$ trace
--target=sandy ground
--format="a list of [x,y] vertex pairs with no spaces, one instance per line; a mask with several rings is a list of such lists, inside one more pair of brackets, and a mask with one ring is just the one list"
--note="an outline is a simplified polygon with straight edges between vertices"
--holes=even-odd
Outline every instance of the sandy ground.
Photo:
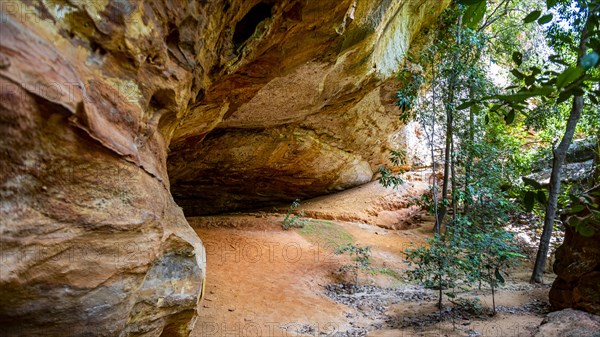
[[[404,249],[424,243],[432,231],[431,218],[415,207],[409,207],[408,196],[422,191],[425,185],[418,183],[393,192],[374,183],[353,190],[304,202],[301,208],[314,220],[306,228],[284,231],[281,226],[283,215],[267,211],[188,219],[206,246],[208,269],[205,297],[200,304],[200,316],[191,336],[231,337],[236,336],[414,336],[529,336],[542,319],[549,287],[528,285],[528,264],[514,271],[509,281],[495,296],[499,312],[494,318],[487,315],[461,317],[460,313],[453,319],[438,323],[435,292],[404,281],[401,276],[406,266],[402,258]],[[371,246],[373,271],[340,272],[341,265],[351,266],[353,262],[348,256],[334,254],[335,247],[348,241],[363,246]],[[462,297],[479,298],[483,307],[491,307],[491,292],[485,288],[464,293]],[[339,285],[348,282],[358,283],[357,288],[350,291]]]

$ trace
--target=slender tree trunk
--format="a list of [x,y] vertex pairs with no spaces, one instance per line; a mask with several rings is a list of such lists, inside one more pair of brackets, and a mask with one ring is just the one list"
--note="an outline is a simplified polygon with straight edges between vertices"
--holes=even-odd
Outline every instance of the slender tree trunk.
[[456,172],[455,167],[456,161],[455,148],[455,144],[453,139],[451,146],[451,184],[452,188],[451,193],[452,198],[451,196],[453,210],[453,214],[452,218],[455,220],[458,212],[457,207],[456,193],[458,189],[457,188]]
[[[451,77],[449,79],[449,86],[446,104],[445,103],[446,119],[446,139],[444,159],[444,179],[442,189],[442,204],[436,222],[441,224],[447,212],[449,204],[448,199],[448,189],[450,174],[451,159],[453,154],[451,149],[453,141],[453,120],[455,92],[458,85],[458,78],[459,74],[456,66],[451,73]],[[462,15],[458,18],[457,39],[457,48],[454,52],[454,60],[458,63],[458,48],[460,48],[461,42]]]
[[551,239],[556,213],[558,197],[560,192],[561,180],[561,172],[563,164],[565,160],[566,154],[571,143],[575,129],[580,118],[583,108],[583,96],[574,97],[572,110],[567,125],[566,130],[561,142],[553,152],[553,160],[552,171],[550,179],[550,187],[549,196],[546,206],[546,212],[544,220],[544,226],[533,272],[530,283],[543,283],[543,273],[549,249],[550,239]]
[[492,296],[493,308],[493,313],[494,317],[496,315],[495,298],[495,288],[493,280],[491,283]]
[[593,185],[600,183],[600,136],[599,136],[596,141],[595,162],[594,160],[595,166],[595,170],[593,182]]
[[[466,164],[465,171],[465,212],[468,212],[472,204],[471,182],[473,161],[473,150],[475,130],[475,107],[471,106],[469,110],[469,116],[468,147]],[[472,102],[475,98],[475,88],[473,83],[474,79],[472,77],[469,82],[469,98]]]
[[[544,220],[544,225],[537,254],[534,268],[530,282],[533,283],[543,283],[543,273],[546,262],[556,214],[557,204],[561,183],[561,171],[569,147],[572,141],[576,127],[581,116],[584,102],[582,96],[576,96],[573,98],[572,109],[567,124],[564,136],[559,144],[553,152],[553,162],[550,183],[549,197],[546,206],[546,212]],[[587,52],[586,43],[588,32],[588,28],[590,15],[588,15],[587,21],[582,33],[579,49],[579,53],[578,66],[581,59]]]
[[435,218],[434,232],[436,236],[440,234],[441,221],[440,223],[439,219],[438,201],[437,188],[437,168],[435,154],[435,140],[436,112],[436,93],[435,88],[436,72],[435,55],[432,64],[432,107],[433,114],[432,117],[432,132],[431,137],[427,137],[430,141],[430,145],[432,164],[433,183],[432,190],[432,194],[434,204]]
[[[453,136],[453,117],[452,108],[449,106],[452,104],[447,104],[446,111],[446,137],[444,159],[444,176],[442,190],[442,202],[438,216],[437,222],[441,225],[442,222],[446,214],[449,205],[448,196],[448,191],[450,176],[451,148]],[[451,97],[454,97],[453,88],[451,88],[450,93]]]
[[438,303],[438,307],[440,311],[440,318],[441,320],[442,310],[443,306],[442,305],[443,296],[442,285],[442,280],[440,276],[438,284],[439,288],[438,298],[439,296]]

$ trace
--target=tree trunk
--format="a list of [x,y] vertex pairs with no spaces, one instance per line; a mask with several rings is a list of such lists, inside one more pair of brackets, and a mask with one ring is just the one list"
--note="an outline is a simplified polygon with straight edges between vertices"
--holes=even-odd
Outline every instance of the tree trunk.
[[[544,225],[537,254],[534,268],[530,282],[533,283],[543,283],[543,273],[546,262],[556,214],[557,204],[561,183],[561,171],[567,152],[572,141],[575,130],[582,113],[584,101],[582,96],[576,96],[573,98],[572,109],[567,124],[564,136],[559,144],[553,152],[553,162],[550,180],[550,187],[549,196],[546,206],[546,212],[544,220]],[[586,43],[588,32],[589,14],[583,29],[579,49],[578,66],[581,59],[587,52]]]
[[550,188],[549,197],[546,206],[546,212],[544,220],[544,226],[533,272],[530,283],[543,283],[543,275],[553,229],[556,212],[558,197],[560,192],[561,180],[561,172],[563,164],[565,160],[566,154],[571,143],[575,129],[580,118],[583,108],[583,97],[577,95],[573,100],[573,107],[567,125],[566,130],[561,142],[553,152],[553,160],[552,171],[550,181]]
[[[475,130],[475,107],[471,106],[469,110],[469,115],[468,148],[465,172],[465,207],[464,211],[468,212],[472,204],[471,183],[473,160],[473,149]],[[475,88],[473,83],[474,79],[471,78],[469,82],[469,100],[473,101],[475,98]]]
[[593,182],[594,180],[594,185],[600,183],[600,137],[598,137],[596,141],[595,159],[594,164],[595,162],[595,170],[594,177]]
[[452,141],[451,150],[451,184],[452,188],[451,193],[452,198],[450,199],[452,200],[453,214],[452,218],[455,220],[458,212],[457,208],[456,191],[458,190],[457,185],[456,177],[455,162],[456,162],[455,147],[454,141]]
[[[447,104],[446,111],[446,137],[444,159],[444,176],[442,190],[442,202],[438,216],[436,220],[436,225],[440,226],[447,212],[447,208],[449,204],[448,199],[448,192],[450,173],[451,152],[451,148],[453,136],[453,117],[452,108],[450,107],[451,103]],[[450,88],[450,94],[452,98],[454,95],[453,88]]]
[[492,295],[493,309],[493,314],[495,317],[496,313],[495,298],[495,290],[494,281],[492,281],[491,284]]
[[[458,78],[459,74],[456,66],[453,70],[449,79],[449,85],[447,98],[445,106],[446,116],[446,138],[444,162],[444,178],[442,190],[442,203],[438,217],[436,220],[436,225],[441,225],[442,222],[447,212],[449,204],[448,199],[448,187],[449,183],[452,152],[453,134],[453,121],[455,92],[458,85]],[[460,15],[458,19],[457,44],[456,49],[454,52],[454,60],[458,63],[458,49],[461,44],[461,35],[462,15]]]
[[432,196],[434,204],[435,219],[434,232],[436,236],[440,234],[441,223],[439,220],[438,199],[437,192],[437,168],[435,154],[435,141],[436,111],[436,93],[435,88],[436,70],[435,60],[432,64],[432,97],[433,110],[432,121],[432,132],[431,137],[427,137],[430,139],[430,145],[432,164],[433,185],[432,188]]

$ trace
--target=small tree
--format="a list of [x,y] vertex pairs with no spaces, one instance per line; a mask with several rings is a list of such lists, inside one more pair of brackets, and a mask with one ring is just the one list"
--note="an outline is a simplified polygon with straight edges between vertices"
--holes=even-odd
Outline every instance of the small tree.
[[[457,217],[448,231],[428,240],[429,246],[406,251],[406,260],[412,269],[406,272],[409,279],[422,282],[427,286],[435,285],[439,289],[438,308],[442,308],[443,289],[467,286],[484,282],[491,286],[493,302],[493,313],[496,314],[495,303],[495,290],[498,285],[504,283],[504,278],[502,274],[506,274],[506,269],[517,261],[515,259],[526,256],[518,253],[519,249],[513,244],[514,238],[512,234],[501,228],[490,226],[474,226],[467,218]],[[454,291],[446,294],[450,299],[455,297]]]
[[502,229],[487,228],[487,230],[476,233],[470,233],[470,240],[464,242],[465,246],[465,262],[462,266],[467,280],[469,284],[485,282],[490,286],[492,293],[492,300],[493,314],[496,315],[495,296],[495,290],[498,285],[506,283],[502,273],[506,274],[505,270],[517,262],[517,258],[525,258],[523,254],[518,253],[518,249],[513,243],[514,238],[513,234]]
[[406,259],[409,267],[416,267],[407,271],[407,275],[410,280],[418,281],[431,288],[437,288],[438,292],[438,308],[441,310],[443,306],[443,289],[455,288],[457,280],[459,280],[461,272],[459,265],[460,248],[454,245],[448,234],[444,233],[436,236],[428,240],[428,247],[421,247],[410,250],[406,249]]

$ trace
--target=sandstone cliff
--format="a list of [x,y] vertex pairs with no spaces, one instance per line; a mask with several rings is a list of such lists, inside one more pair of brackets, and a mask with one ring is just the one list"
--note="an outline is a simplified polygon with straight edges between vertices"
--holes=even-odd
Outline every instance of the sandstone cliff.
[[194,322],[205,274],[205,259],[202,243],[188,225],[171,192],[190,214],[210,213],[263,204],[276,200],[322,194],[370,181],[374,167],[385,159],[387,148],[400,146],[399,123],[391,105],[394,86],[384,83],[400,65],[412,40],[441,10],[449,1],[418,0],[262,1],[214,1],[156,0],[137,1],[24,0],[1,2],[0,19],[0,238],[2,265],[0,272],[0,322],[4,334],[11,336],[186,336]]
[[438,15],[450,1],[368,1],[355,0],[351,1],[289,1],[281,3],[232,2],[217,20],[211,32],[219,37],[210,43],[210,63],[202,62],[207,86],[197,94],[199,102],[190,105],[190,111],[181,120],[172,137],[168,165],[173,194],[188,216],[268,205],[272,202],[317,196],[370,182],[377,166],[387,160],[388,150],[404,147],[398,109],[394,104],[397,84],[383,81],[392,77],[400,67],[412,41],[424,26]]

